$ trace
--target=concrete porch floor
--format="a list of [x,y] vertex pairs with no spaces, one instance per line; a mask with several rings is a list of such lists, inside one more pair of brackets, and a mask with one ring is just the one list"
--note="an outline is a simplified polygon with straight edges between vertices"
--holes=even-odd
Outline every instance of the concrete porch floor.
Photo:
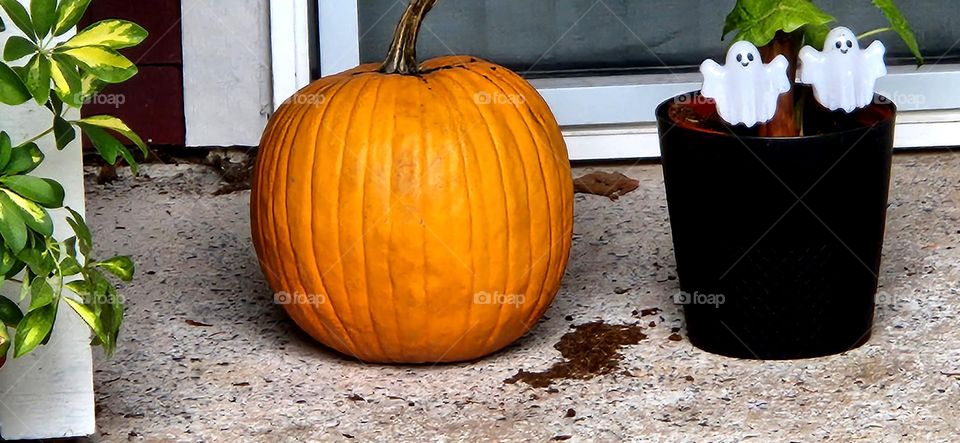
[[[960,430],[960,366],[960,247],[960,157],[946,153],[896,156],[875,331],[869,344],[843,355],[802,361],[758,362],[725,358],[698,351],[686,341],[681,311],[670,299],[678,289],[660,165],[601,167],[641,180],[641,188],[615,203],[599,197],[577,195],[575,241],[563,288],[543,320],[530,334],[502,352],[476,363],[428,367],[366,365],[331,353],[301,334],[272,300],[251,246],[248,224],[248,190],[216,196],[220,177],[204,166],[147,165],[144,177],[99,185],[88,179],[88,215],[102,252],[134,255],[139,277],[122,291],[128,302],[127,322],[116,358],[96,360],[98,440],[259,441],[549,441],[737,441],[753,437],[758,441],[866,440],[871,441],[953,440]],[[554,346],[572,326],[600,320],[610,324],[640,324],[648,338],[623,348],[619,371],[587,380],[560,380],[547,389],[503,382],[521,370],[541,371],[562,360]],[[633,312],[659,307],[659,315],[640,318]],[[577,176],[594,168],[577,168]]]

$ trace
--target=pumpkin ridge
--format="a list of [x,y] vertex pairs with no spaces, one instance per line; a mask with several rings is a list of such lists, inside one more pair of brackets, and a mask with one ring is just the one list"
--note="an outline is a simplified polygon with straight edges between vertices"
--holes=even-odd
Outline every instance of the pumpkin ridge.
[[[288,287],[293,298],[290,303],[299,303],[297,294],[309,293],[303,285],[303,274],[300,269],[301,261],[296,252],[294,235],[290,225],[291,219],[287,210],[289,203],[288,181],[284,179],[280,181],[280,193],[285,196],[283,205],[279,205],[283,215],[279,218],[283,221],[280,226],[283,233],[278,233],[278,241],[276,247],[280,256],[286,255],[292,258],[295,265],[292,270],[297,275],[292,279],[288,279],[292,284]],[[294,130],[285,134],[283,145],[289,147],[277,153],[278,162],[277,166],[282,172],[281,177],[289,177],[291,165],[290,157],[297,148],[296,140],[301,132],[307,110],[303,109],[291,118],[291,126]]]
[[[336,202],[336,219],[343,220],[344,209],[344,164],[355,164],[359,161],[359,157],[353,150],[353,144],[349,142],[352,126],[356,121],[358,97],[364,94],[368,83],[380,84],[380,80],[375,77],[368,77],[356,80],[356,90],[344,95],[350,98],[349,112],[346,117],[343,132],[338,139],[345,147],[338,152]],[[356,323],[357,315],[350,300],[350,291],[347,284],[347,272],[345,259],[362,240],[365,234],[361,226],[360,237],[355,240],[344,251],[342,239],[351,237],[348,230],[344,236],[344,224],[339,222],[335,236],[337,244],[335,249],[338,255],[337,264],[332,267],[340,267],[339,279],[343,288],[343,294],[346,299],[343,305],[347,307],[345,314],[341,317],[338,309],[333,309],[334,315],[340,323],[346,327],[343,317],[350,319],[350,324]],[[369,354],[367,349],[355,351],[354,354],[363,359]],[[351,330],[355,328],[347,328],[352,343],[354,339]],[[367,164],[364,163],[361,173],[366,174]],[[362,219],[363,204],[361,200],[360,210]],[[367,309],[369,317],[369,300]],[[352,158],[346,157],[352,153]],[[366,344],[366,339],[360,341]],[[364,150],[369,150],[368,145]],[[365,298],[369,295],[365,292]],[[360,194],[364,194],[361,189]]]
[[[329,304],[329,310],[337,323],[333,328],[342,330],[346,340],[340,338],[335,334],[331,334],[333,339],[340,341],[342,346],[349,349],[356,355],[358,347],[355,339],[341,316],[334,300],[334,295],[326,283],[327,275],[335,266],[323,270],[318,259],[323,256],[317,251],[317,233],[324,231],[315,229],[319,219],[311,216],[310,229],[310,243],[319,285],[324,294],[323,303],[315,303],[310,306],[310,310],[318,323],[326,329],[330,329],[326,319],[332,318],[324,313],[324,304]],[[313,148],[308,150],[312,156],[312,161],[303,163],[310,163],[308,186],[310,196],[308,209],[311,214],[315,213],[316,200],[321,192],[327,191],[319,188],[317,178],[318,163],[323,157],[324,149],[318,147],[316,142],[322,138],[324,132],[333,132],[333,128],[325,125],[323,120],[331,106],[330,102],[324,101],[316,118],[316,128],[313,134]],[[321,88],[315,93],[322,97],[332,97],[349,86],[350,81],[342,81],[334,83],[340,86],[330,94],[324,94],[329,88]],[[345,310],[350,317],[352,310],[350,306]],[[356,88],[362,89],[362,84]],[[345,155],[342,151],[339,155]]]
[[[531,257],[532,263],[528,269],[528,273],[533,271],[543,259],[547,257],[547,263],[538,287],[537,293],[543,295],[547,281],[551,281],[550,271],[554,262],[555,239],[552,218],[552,209],[551,205],[553,193],[547,180],[541,151],[545,149],[551,152],[557,151],[549,137],[549,132],[543,125],[531,106],[523,109],[514,101],[513,106],[524,122],[524,128],[531,139],[538,162],[540,177],[544,192],[544,200],[547,207],[546,213],[548,230],[546,252],[535,260]],[[524,103],[529,103],[528,95],[532,92],[536,92],[534,88],[527,87],[521,90],[514,86],[515,79],[513,75],[499,73],[500,70],[492,70],[492,75],[502,82],[489,82],[507,96],[511,96],[500,83],[505,84],[511,88],[514,96],[518,95],[524,99]],[[534,325],[533,319],[539,316],[538,312],[551,304],[558,292],[554,291],[549,295],[540,297],[524,322],[530,330]],[[530,127],[529,115],[532,115],[542,134],[547,137],[542,145]],[[551,166],[555,165],[556,158],[553,154]],[[530,250],[543,250],[532,245]],[[543,99],[537,92],[537,98]]]
[[[552,150],[550,140],[539,140],[529,126],[528,112],[523,109],[514,101],[512,106],[517,115],[523,120],[522,129],[529,137],[531,149],[537,158],[537,169],[540,175],[540,180],[544,194],[542,198],[547,207],[546,215],[547,221],[546,226],[553,226],[551,222],[551,193],[545,175],[542,158],[540,154],[542,148],[541,141],[546,145],[546,149]],[[531,253],[528,260],[529,265],[526,272],[528,282],[533,278],[535,269],[545,257],[549,257],[538,286],[537,285],[535,294],[543,294],[544,288],[549,277],[550,266],[553,262],[553,235],[552,228],[547,230],[547,252],[536,258],[536,261]],[[514,88],[511,79],[502,82],[511,87],[512,94],[497,82],[493,81],[484,74],[479,75],[492,86],[497,88],[505,97],[522,97],[524,102],[526,102],[530,87],[525,91]],[[531,225],[530,246],[527,251],[542,250],[542,245],[533,243],[537,232],[537,227],[534,223],[534,215],[531,211],[530,223]],[[531,194],[529,180],[525,177],[525,191],[528,197],[528,201],[539,201],[541,196]],[[551,296],[544,297],[540,296],[536,301],[535,309],[531,309],[531,314],[536,312],[540,305],[548,300],[553,301]],[[533,328],[532,318],[530,316],[522,321],[527,329]],[[520,157],[523,171],[529,171],[527,163],[523,160],[524,156],[521,152]],[[505,80],[496,74],[497,70],[492,70],[499,80]],[[531,292],[528,284],[527,293]]]
[[[284,259],[280,250],[281,238],[280,230],[282,226],[286,226],[287,221],[279,216],[278,201],[274,199],[269,200],[267,213],[272,221],[272,240],[265,249],[275,257],[276,263],[283,263]],[[295,108],[281,106],[279,113],[283,113],[284,126],[277,132],[270,131],[273,137],[279,137],[279,146],[289,146],[288,139],[293,134],[293,130],[300,122]],[[293,286],[285,267],[281,266],[276,270],[267,269],[275,280],[274,290],[278,292],[288,292]],[[271,165],[269,169],[273,178],[269,186],[271,190],[279,187],[276,171],[280,164],[283,149],[272,149],[270,153]],[[266,146],[275,146],[271,144]]]
[[[268,243],[262,230],[264,224],[260,222],[260,217],[267,217],[268,212],[264,207],[266,202],[258,198],[258,190],[269,177],[264,177],[264,170],[268,169],[266,161],[272,160],[271,152],[265,149],[261,149],[258,156],[258,160],[252,184],[254,190],[251,194],[251,211],[253,218],[251,226],[255,249],[263,249],[258,254],[258,260],[267,272],[265,276],[270,286],[275,288],[275,283],[278,278],[275,271],[271,269],[270,262],[265,256],[270,255],[272,251],[264,246]],[[279,126],[287,127],[285,120],[279,119],[268,124],[267,130],[261,138],[261,146],[271,146],[270,142],[275,136],[276,130],[270,129]],[[262,162],[259,159],[266,159]]]
[[[416,214],[422,221],[423,240],[420,244],[420,252],[422,267],[424,271],[421,282],[420,303],[423,308],[420,312],[434,312],[432,308],[436,301],[431,295],[429,286],[432,268],[430,254],[427,249],[429,235],[433,236],[436,241],[440,243],[449,251],[449,246],[432,229],[424,220],[430,214],[430,199],[425,191],[418,194],[417,205],[418,212]],[[430,151],[437,148],[430,144],[426,137],[427,131],[417,131],[419,136],[418,153],[420,163],[418,180],[422,189],[430,189],[431,184],[428,173],[433,173],[430,160]],[[417,103],[423,103],[423,87],[416,88],[418,96]],[[420,110],[419,120],[423,123],[425,115]],[[427,80],[422,77],[418,77],[426,84]],[[416,348],[423,349],[419,342]],[[446,352],[450,351],[449,347]]]
[[[511,109],[524,121],[520,128],[516,129],[509,118],[507,124],[514,139],[517,143],[517,156],[521,165],[520,170],[524,171],[523,182],[524,186],[523,193],[526,197],[527,202],[526,206],[529,223],[529,229],[527,253],[526,268],[523,273],[526,284],[523,292],[525,296],[531,294],[531,282],[534,278],[533,270],[540,260],[534,261],[532,250],[540,250],[535,243],[538,232],[535,222],[535,214],[530,204],[538,200],[531,192],[530,180],[527,175],[528,163],[525,159],[525,145],[529,144],[539,159],[539,147],[537,139],[526,125],[526,121],[522,112],[514,102]],[[479,75],[488,86],[496,88],[504,97],[512,96],[498,84],[482,73],[470,69],[473,74]],[[535,301],[534,308],[540,304],[545,297],[541,296],[543,283],[541,283],[536,294],[540,294]],[[529,143],[521,143],[516,135],[526,131]],[[522,312],[518,317],[523,324],[523,329],[528,330],[533,326],[523,318]],[[514,322],[518,320],[512,312],[508,317],[508,321]],[[538,168],[541,174],[541,181],[546,189],[546,184],[543,179],[542,168]],[[547,215],[549,220],[549,200]],[[548,197],[546,191],[544,197]],[[552,253],[548,249],[548,254]]]
[[[323,281],[328,271],[321,272],[319,263],[315,263],[315,274],[321,286],[325,291],[323,304],[310,303],[305,307],[301,304],[291,305],[292,313],[302,317],[328,331],[330,337],[315,337],[327,346],[344,353],[355,354],[357,347],[349,330],[341,318],[335,302],[333,291],[326,291],[326,285]],[[290,168],[300,166],[300,161],[293,164],[289,163],[289,158],[294,148],[300,148],[301,144],[313,145],[302,150],[317,156],[317,133],[331,129],[323,123],[322,119],[330,105],[325,100],[320,103],[321,114],[315,118],[316,124],[312,141],[308,140],[289,144],[287,165],[285,177],[298,176],[290,173]],[[321,87],[305,90],[303,94],[325,97],[333,97],[349,88],[351,82],[345,81],[337,81]],[[306,120],[314,120],[304,118],[316,104],[294,104],[302,109],[299,119],[300,125]],[[312,231],[312,222],[308,230],[314,261],[318,258],[315,252],[315,232]],[[295,202],[291,203],[288,199],[290,195],[285,186],[282,195],[286,196],[286,205],[301,210]],[[331,316],[324,315],[324,305],[328,304],[333,318],[336,322],[329,322]],[[303,276],[300,272],[300,260],[297,260],[295,268],[298,273],[299,281],[304,281]],[[309,191],[311,210],[313,203],[313,193]],[[323,94],[326,90],[336,88],[331,94]],[[308,190],[312,191],[313,174],[308,182],[312,185]],[[287,222],[293,221],[286,212]],[[304,294],[310,297],[309,291],[304,290]],[[337,329],[338,333],[329,333]],[[297,131],[305,134],[307,131]]]
[[[569,246],[572,236],[572,207],[573,203],[572,192],[572,178],[564,165],[569,165],[569,161],[566,157],[567,151],[562,135],[550,129],[544,120],[544,112],[550,112],[542,96],[535,89],[531,88],[531,98],[526,102],[531,105],[528,110],[542,130],[544,135],[548,137],[549,152],[552,161],[551,168],[560,182],[566,182],[567,186],[560,189],[554,188],[554,196],[558,191],[560,196],[567,196],[560,199],[561,205],[560,211],[565,215],[564,220],[570,219],[569,229],[557,233],[559,240],[552,242],[550,250],[552,251],[557,242],[562,242],[560,262],[564,265],[555,269],[548,266],[549,271],[546,280],[555,281],[562,278],[569,259]],[[502,73],[498,69],[494,75],[500,80],[504,76],[517,78],[512,73],[506,72]],[[553,230],[561,231],[563,229],[551,224],[551,239],[555,238]],[[550,303],[548,302],[545,306],[539,307],[540,315],[546,311]],[[556,137],[556,142],[552,141],[552,137]],[[550,276],[554,272],[558,273],[554,276]],[[512,81],[511,85],[517,83]],[[545,169],[541,165],[541,170]]]
[[[319,305],[312,306],[312,311],[319,321],[324,322],[331,318],[336,321],[335,327],[343,331],[343,338],[334,337],[342,345],[350,349],[350,354],[357,355],[364,355],[363,345],[366,340],[358,340],[354,335],[355,327],[351,325],[355,322],[355,315],[353,307],[349,299],[342,303],[336,302],[335,291],[329,291],[326,281],[330,272],[341,266],[340,280],[345,281],[342,270],[344,254],[340,247],[340,237],[339,228],[332,236],[338,245],[334,249],[337,253],[337,262],[321,272],[319,264],[317,266],[320,283],[326,292],[326,298],[325,303],[329,303],[329,310],[333,315],[323,315],[323,306]],[[333,98],[329,100],[324,100],[323,113],[317,120],[317,134],[327,133],[323,137],[336,137],[339,142],[346,146],[346,140],[349,133],[356,107],[351,105],[344,127],[344,137],[335,133],[335,128],[326,125],[322,120],[333,103]],[[335,94],[323,95],[325,97],[335,97],[340,94],[352,97],[356,96],[371,81],[370,77],[362,79],[340,81],[341,87],[336,90]],[[313,213],[313,205],[317,196],[317,190],[313,185],[315,174],[311,168],[311,199],[311,213]],[[337,149],[338,171],[342,171],[342,165],[343,159],[348,153],[346,149]],[[313,221],[310,225],[312,249],[316,258],[316,237],[318,232],[313,229]],[[316,154],[318,142],[325,144],[318,134],[314,136],[311,150]],[[339,205],[342,188],[342,182],[338,180],[337,189],[337,200]],[[338,304],[346,307],[342,316],[341,309],[336,308]],[[345,290],[344,294],[350,292]]]
[[[341,330],[345,338],[341,338],[336,334],[331,334],[331,338],[347,349],[352,353],[356,354],[358,347],[355,340],[346,324],[341,317],[334,301],[332,292],[327,288],[326,276],[331,269],[321,270],[317,248],[316,231],[312,228],[316,220],[311,216],[310,231],[310,243],[319,285],[325,296],[323,303],[315,303],[309,306],[316,322],[330,332],[331,326],[327,322],[328,315],[324,315],[324,304],[329,303],[329,309],[337,323],[332,328]],[[316,120],[316,127],[313,138],[312,149],[307,149],[313,156],[312,166],[309,171],[309,197],[309,211],[313,215],[317,197],[316,186],[316,167],[318,159],[322,158],[323,152],[315,146],[324,131],[333,131],[323,123],[323,119],[327,114],[330,105],[325,99]],[[333,96],[349,86],[350,81],[339,81],[332,85],[317,89],[314,94],[322,97]],[[325,93],[335,86],[340,86],[330,94]],[[327,345],[336,349],[337,346]],[[348,307],[347,312],[351,312]]]
[[[291,283],[283,266],[274,268],[272,264],[283,263],[282,253],[280,249],[280,229],[283,222],[277,214],[277,200],[268,200],[264,214],[274,222],[267,225],[272,227],[271,232],[272,236],[268,239],[268,245],[264,245],[265,253],[275,256],[270,266],[265,266],[273,283],[270,285],[275,292],[283,292],[290,288]],[[271,138],[280,138],[280,145],[287,145],[287,139],[293,129],[295,120],[293,116],[284,115],[285,119],[279,120],[285,123],[281,129],[271,131]],[[279,167],[282,150],[272,149],[270,153],[271,166],[270,170],[274,171]],[[278,186],[277,179],[272,178],[269,185],[270,189],[275,190]],[[281,112],[294,114],[293,110],[281,108]]]
[[[503,196],[505,227],[504,233],[506,238],[504,248],[505,256],[504,260],[505,266],[504,279],[502,287],[505,291],[509,291],[513,281],[511,277],[512,265],[511,261],[513,246],[512,242],[516,241],[511,234],[511,203],[509,193],[511,182],[504,173],[505,169],[503,155],[505,150],[499,138],[493,133],[491,122],[487,117],[486,109],[492,106],[475,105],[483,122],[483,126],[489,136],[493,151],[497,160],[497,168],[500,178],[499,193]],[[490,349],[503,327],[503,310],[507,303],[495,303],[497,313],[492,332],[487,337],[484,343],[484,347]],[[485,89],[476,87],[477,83],[471,82],[472,87],[467,90],[485,91]],[[501,121],[494,117],[494,122]],[[489,287],[484,291],[490,291]],[[503,294],[507,296],[512,294]]]
[[[402,343],[400,324],[400,315],[396,288],[398,283],[394,276],[394,268],[392,264],[393,254],[394,231],[395,227],[391,218],[387,232],[386,251],[384,262],[386,270],[386,275],[389,280],[389,294],[383,304],[389,301],[393,320],[393,334],[395,343]],[[395,153],[396,140],[398,133],[395,119],[389,119],[390,124],[384,139],[387,143],[389,155],[384,155],[387,159],[386,184],[388,194],[388,213],[392,213],[396,205],[394,201],[395,196],[393,182],[394,177]],[[390,109],[396,110],[398,95],[394,93]],[[383,358],[388,358],[386,352]]]
[[[364,271],[364,287],[363,294],[366,306],[366,315],[377,346],[377,355],[386,356],[385,351],[373,312],[375,308],[370,301],[371,284],[370,279],[372,272],[368,269],[369,263],[366,247],[367,243],[363,242],[360,246],[362,267]],[[369,175],[370,154],[373,147],[369,141],[374,139],[371,133],[378,126],[371,124],[367,129],[367,142],[364,151],[364,162],[359,181],[364,185],[359,191],[360,199],[360,231],[364,239],[369,232],[366,221],[368,186],[371,180],[365,179]],[[370,116],[368,121],[374,121],[377,115],[377,106],[381,100],[380,94],[382,89],[383,80],[373,82],[373,90],[371,94],[375,99],[370,107]],[[377,217],[375,225],[383,223],[388,216]],[[348,124],[348,138],[350,133]],[[402,339],[397,342],[402,344]],[[375,226],[369,229],[375,229]]]
[[[490,226],[496,226],[488,220],[483,220],[480,226],[484,227],[485,249],[485,255],[487,259],[486,270],[496,270],[498,265],[494,257],[494,251],[499,250],[507,251],[509,246],[509,239],[502,245],[494,245],[490,238],[494,235]],[[499,157],[499,152],[493,149],[497,162],[497,174],[484,173],[482,169],[479,175],[481,179],[481,188],[485,190],[493,186],[501,190],[505,189],[506,183],[502,170],[503,166]],[[470,110],[476,112],[479,123],[463,130],[469,136],[477,126],[483,126],[487,136],[482,138],[486,143],[491,145],[495,144],[494,136],[490,130],[488,122],[479,106],[469,106]],[[484,285],[477,292],[489,292],[499,286],[492,280],[496,278],[496,272],[488,271]],[[460,83],[459,79],[451,77],[445,77],[451,86],[455,86],[467,96],[473,96],[473,89],[467,87]],[[501,192],[502,197],[496,198],[503,206],[503,213],[506,219],[505,226],[509,226],[508,205],[505,193]],[[485,192],[480,195],[484,209],[489,208],[497,203],[486,201],[489,193]],[[489,310],[485,307],[481,309],[481,318],[489,316]],[[472,150],[478,164],[482,162],[476,150]],[[493,333],[488,329],[484,335],[488,337]],[[472,143],[477,146],[483,146],[483,143]],[[488,348],[490,343],[485,343],[484,347]],[[480,213],[489,214],[488,210]],[[498,181],[492,178],[497,177]]]
[[[300,306],[302,315],[311,316],[311,322],[315,322],[322,328],[326,330],[329,337],[323,337],[327,340],[332,340],[338,335],[331,332],[329,326],[322,320],[324,317],[321,312],[321,307],[309,293],[310,291],[304,291],[307,296],[307,306],[309,309],[309,314],[306,307]],[[307,254],[311,259],[314,268],[318,277],[317,282],[325,295],[327,293],[322,277],[319,273],[320,266],[317,262],[317,257],[312,230],[309,235],[312,254]],[[317,121],[317,127],[316,132],[318,132],[322,118],[327,108],[324,106],[316,117]],[[311,158],[310,163],[314,163],[318,156],[315,149],[311,150],[307,149]],[[309,178],[306,182],[311,184],[308,189],[313,189],[312,185],[314,177],[311,167]],[[312,194],[307,206],[308,210],[312,213],[314,204]],[[312,121],[304,115],[300,115],[301,123],[305,121],[312,123]],[[351,349],[350,344],[342,343],[345,348]],[[316,134],[313,138],[316,139]]]
[[[458,125],[449,123],[454,122],[465,121],[465,117],[458,107],[451,103],[451,97],[455,97],[442,80],[434,81],[435,86],[443,90],[443,94],[438,93],[431,90],[431,94],[444,103],[440,108],[446,109],[448,114],[452,118],[446,123],[452,130],[456,130],[460,162],[463,169],[463,188],[466,194],[468,226],[468,244],[467,249],[470,254],[470,280],[468,293],[464,295],[466,324],[473,325],[473,311],[477,289],[476,284],[476,271],[477,267],[474,250],[475,208],[472,196],[466,150],[463,130]],[[455,111],[457,115],[453,116]]]
[[[534,112],[546,109],[549,113],[549,107],[540,93],[534,87],[529,87],[527,93],[523,94],[526,103],[530,105],[536,105],[536,107],[532,106],[528,106],[527,112],[533,117],[545,134],[549,133],[548,126],[544,123],[542,112]],[[526,82],[520,76],[506,69],[496,69],[492,75],[498,79],[504,81],[512,86],[521,81]],[[564,142],[562,151],[557,149],[551,149],[549,150],[553,157],[554,163],[565,163],[569,164],[569,156],[565,157],[558,155],[562,152],[564,155],[568,154],[566,145]],[[556,147],[551,142],[551,148]],[[519,109],[517,104],[513,105]]]
[[[277,225],[276,221],[279,219],[276,214],[276,209],[273,202],[268,202],[263,211],[270,219],[274,221],[271,238],[265,240],[275,247],[265,247],[265,253],[272,254],[275,258],[275,263],[283,262],[276,247],[279,242],[279,235],[277,231]],[[283,143],[291,130],[293,125],[285,114],[284,119],[280,120],[283,124],[281,128],[271,130],[271,139],[279,139]],[[270,166],[268,170],[273,172],[276,167],[279,163],[279,150],[273,150],[274,152],[269,152]],[[286,286],[286,276],[279,273],[275,270],[270,269],[270,276],[274,279],[282,286]],[[269,188],[276,188],[276,181],[272,172],[269,176],[270,180]],[[285,108],[278,112],[285,112]]]

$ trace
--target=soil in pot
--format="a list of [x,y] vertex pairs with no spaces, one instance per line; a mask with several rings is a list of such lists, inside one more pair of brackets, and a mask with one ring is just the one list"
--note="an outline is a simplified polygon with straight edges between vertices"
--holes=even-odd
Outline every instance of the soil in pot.
[[[714,103],[692,92],[663,103],[657,111],[661,137],[662,161],[681,290],[676,300],[684,305],[689,338],[695,346],[714,353],[742,358],[781,359],[814,357],[844,352],[866,343],[871,333],[885,223],[896,106],[878,96],[876,103],[849,115],[826,110],[811,100],[805,100],[804,136],[781,138],[758,137],[756,128],[730,127],[718,119]],[[810,96],[809,91],[801,88],[799,94]]]

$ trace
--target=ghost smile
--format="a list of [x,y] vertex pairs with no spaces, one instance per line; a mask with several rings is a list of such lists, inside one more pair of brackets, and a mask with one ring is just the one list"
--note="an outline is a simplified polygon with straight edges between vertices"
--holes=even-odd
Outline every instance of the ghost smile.
[[849,49],[842,49],[839,51],[843,54],[847,54],[849,51]]
[[741,64],[744,68],[745,67],[749,66],[750,62],[741,62]]

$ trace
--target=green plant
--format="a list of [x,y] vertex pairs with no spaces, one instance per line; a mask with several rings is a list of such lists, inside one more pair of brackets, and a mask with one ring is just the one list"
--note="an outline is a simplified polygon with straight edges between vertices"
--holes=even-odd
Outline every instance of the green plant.
[[[809,0],[737,0],[735,7],[726,18],[722,38],[735,31],[734,40],[749,41],[759,48],[766,63],[781,54],[787,58],[791,67],[788,73],[791,84],[794,84],[797,63],[800,49],[805,44],[821,49],[832,22],[836,20]],[[916,58],[919,66],[924,63],[917,40],[905,17],[892,0],[871,0],[890,23],[889,27],[873,30],[860,35],[860,40],[883,32],[894,31],[899,34]],[[795,91],[791,91],[781,96],[777,113],[773,120],[760,128],[761,135],[772,136],[795,136],[800,134],[800,113],[796,111],[798,103]]]
[[[121,156],[136,173],[137,164],[132,153],[114,134],[119,134],[147,154],[146,145],[127,125],[115,117],[104,115],[70,120],[83,103],[108,84],[126,81],[137,73],[136,65],[116,51],[141,44],[148,32],[134,23],[121,20],[100,21],[67,38],[86,11],[91,0],[30,0],[29,10],[16,0],[0,0],[0,6],[22,35],[11,36],[3,49],[4,62],[0,62],[0,103],[13,106],[32,100],[52,113],[50,129],[23,141],[14,141],[7,132],[0,131],[0,277],[0,285],[13,281],[19,284],[19,302],[30,301],[25,313],[16,301],[0,295],[0,367],[12,345],[15,359],[29,353],[49,339],[62,300],[91,327],[94,345],[101,345],[109,356],[114,352],[123,316],[123,302],[108,274],[129,282],[134,275],[134,262],[128,257],[115,257],[104,260],[94,260],[91,233],[80,213],[64,206],[64,188],[57,181],[28,175],[44,161],[44,155],[37,143],[47,137],[61,150],[77,138],[77,129],[87,136],[101,156],[112,165]],[[75,234],[61,242],[53,237],[53,219],[49,210],[59,210]]]

